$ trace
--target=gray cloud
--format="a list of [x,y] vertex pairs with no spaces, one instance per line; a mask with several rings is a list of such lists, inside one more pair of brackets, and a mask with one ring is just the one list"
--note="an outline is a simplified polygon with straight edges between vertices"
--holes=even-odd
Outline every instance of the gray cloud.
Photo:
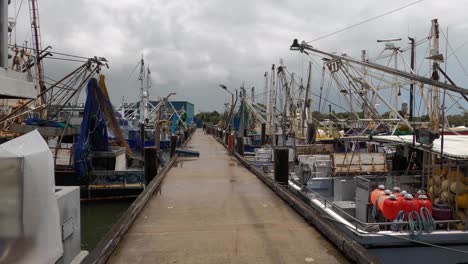
[[[134,101],[138,93],[138,70],[129,80],[129,75],[143,53],[152,71],[152,96],[164,96],[171,91],[177,92],[176,99],[194,102],[197,110],[223,109],[223,104],[229,97],[216,86],[221,82],[233,88],[239,87],[244,80],[247,87],[255,86],[260,93],[263,89],[263,73],[282,57],[290,71],[295,71],[300,78],[309,58],[288,50],[293,38],[309,40],[409,3],[405,0],[391,1],[362,0],[358,1],[331,0],[309,1],[246,1],[221,1],[209,0],[201,1],[117,0],[109,1],[73,0],[63,1],[41,0],[39,4],[43,45],[51,45],[57,51],[86,56],[105,56],[110,62],[111,69],[105,71],[113,101],[117,104],[123,95]],[[438,17],[444,30],[448,25],[450,41],[454,49],[468,40],[467,28],[468,24],[463,11],[467,1],[461,0],[436,1],[428,0],[416,5],[311,44],[325,50],[343,52],[358,58],[362,49],[367,49],[372,57],[377,55],[383,47],[375,39],[414,36],[419,39],[427,36],[432,18]],[[74,64],[48,60],[46,73],[57,79],[72,69]],[[17,42],[22,42],[29,29],[26,3],[18,19]],[[449,60],[449,71],[458,84],[468,87],[467,78],[452,56]],[[468,54],[468,45],[456,52],[463,65]],[[314,87],[319,86],[320,71],[315,71],[314,76]],[[424,52],[422,45],[418,50],[418,54]]]

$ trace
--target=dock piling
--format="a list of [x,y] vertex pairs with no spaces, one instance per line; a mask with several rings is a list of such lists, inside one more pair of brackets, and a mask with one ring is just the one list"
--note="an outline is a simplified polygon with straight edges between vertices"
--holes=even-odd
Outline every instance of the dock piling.
[[289,168],[288,159],[289,153],[289,149],[286,147],[278,147],[274,149],[274,180],[279,183],[288,185]]
[[149,184],[154,178],[157,174],[158,170],[158,162],[159,164],[157,157],[157,148],[155,147],[146,147],[144,150],[144,159],[145,157],[144,164],[145,185],[146,186],[150,185]]
[[170,145],[170,157],[172,158],[175,154],[175,148],[176,150],[178,136],[177,135],[173,135],[171,136]]

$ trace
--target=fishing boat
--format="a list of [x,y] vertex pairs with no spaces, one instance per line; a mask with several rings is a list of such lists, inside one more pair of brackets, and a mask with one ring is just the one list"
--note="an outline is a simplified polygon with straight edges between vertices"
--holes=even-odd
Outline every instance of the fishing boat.
[[[384,66],[367,57],[364,51],[360,60],[315,48],[305,42],[294,41],[290,49],[299,51],[308,56],[311,52],[322,57],[322,81],[328,75],[348,107],[347,118],[341,118],[329,108],[329,118],[315,121],[312,100],[304,94],[314,94],[319,98],[318,109],[323,108],[323,100],[327,99],[322,82],[319,93],[312,93],[309,80],[305,90],[295,81],[294,74],[289,73],[283,62],[277,68],[273,65],[271,75],[265,74],[265,96],[263,105],[254,102],[255,95],[248,97],[241,87],[238,115],[244,120],[229,133],[229,127],[219,128],[215,135],[223,135],[226,146],[239,154],[249,167],[262,169],[262,174],[285,186],[317,213],[316,217],[329,222],[349,240],[359,244],[384,263],[413,263],[419,261],[430,263],[463,263],[468,261],[467,225],[468,193],[466,178],[467,173],[468,142],[463,134],[464,128],[455,129],[449,127],[443,105],[455,96],[466,97],[468,90],[455,84],[440,65],[443,61],[443,56],[439,51],[439,22],[435,18],[431,23],[430,34],[419,41],[410,38],[410,47],[402,48],[396,43],[402,39],[380,40],[385,43],[384,51],[377,59],[388,58],[395,62],[393,67]],[[430,77],[420,76],[414,71],[416,46],[430,43]],[[246,127],[259,132],[261,140],[251,152],[245,146],[256,140],[254,133],[248,134]],[[415,113],[415,109],[423,109],[428,116],[428,120],[423,120]],[[385,106],[388,110],[384,115],[378,109],[379,104]],[[403,55],[408,50],[411,63],[407,64]],[[402,93],[408,95],[409,103],[401,102]],[[257,120],[244,123],[246,117]],[[418,107],[415,98],[421,99]],[[312,67],[309,63],[309,77]],[[444,76],[446,82],[439,81]]]

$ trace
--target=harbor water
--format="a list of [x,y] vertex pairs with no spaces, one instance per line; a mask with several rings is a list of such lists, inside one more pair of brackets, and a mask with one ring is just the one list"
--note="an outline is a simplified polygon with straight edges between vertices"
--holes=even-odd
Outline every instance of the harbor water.
[[81,246],[82,250],[92,251],[98,243],[112,227],[129,207],[132,203],[134,199],[128,199],[126,200],[116,200],[81,203],[81,229],[82,239]]

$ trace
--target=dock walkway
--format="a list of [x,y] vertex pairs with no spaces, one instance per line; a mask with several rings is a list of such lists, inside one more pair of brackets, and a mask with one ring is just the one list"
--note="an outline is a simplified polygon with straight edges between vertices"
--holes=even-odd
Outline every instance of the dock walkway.
[[197,130],[187,147],[200,151],[200,158],[180,159],[168,173],[160,192],[154,194],[110,258],[108,263],[347,263],[346,259],[316,230],[310,226],[292,209],[277,196],[254,175],[240,164],[212,137],[204,134],[202,130]]

